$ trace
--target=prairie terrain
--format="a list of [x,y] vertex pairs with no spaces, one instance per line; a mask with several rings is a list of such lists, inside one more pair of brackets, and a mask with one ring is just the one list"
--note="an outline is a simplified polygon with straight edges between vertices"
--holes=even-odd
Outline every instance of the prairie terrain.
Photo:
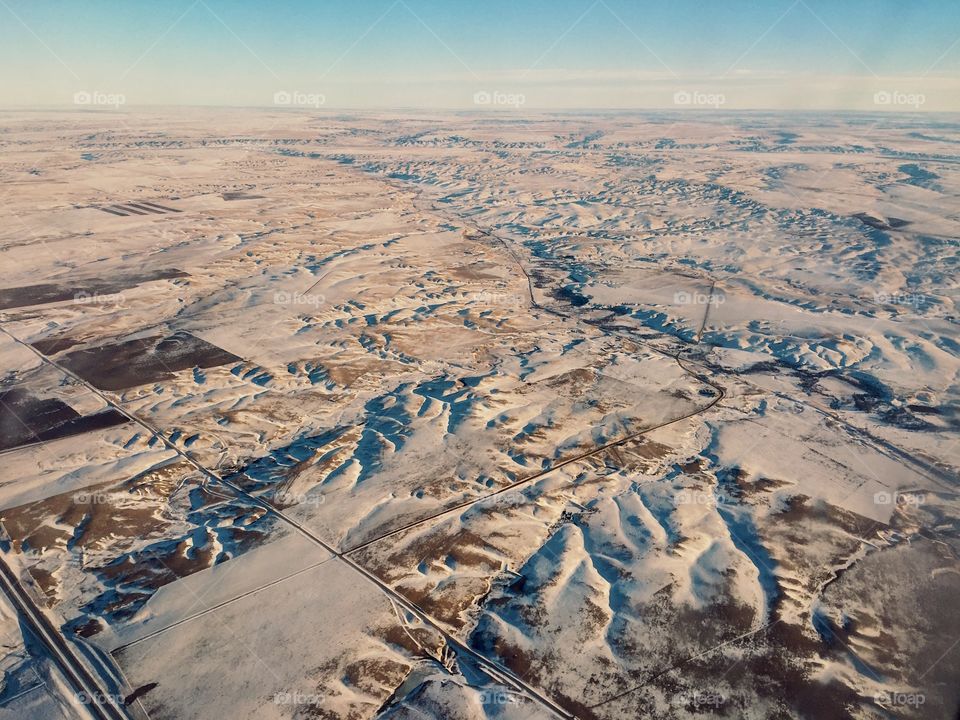
[[[960,708],[960,560],[960,345],[957,308],[960,223],[960,120],[952,116],[677,113],[617,114],[344,114],[273,110],[0,113],[0,264],[0,528],[4,590],[18,605],[0,605],[5,635],[0,717],[275,718],[954,718]],[[103,690],[103,702],[77,703],[72,675],[87,672]]]

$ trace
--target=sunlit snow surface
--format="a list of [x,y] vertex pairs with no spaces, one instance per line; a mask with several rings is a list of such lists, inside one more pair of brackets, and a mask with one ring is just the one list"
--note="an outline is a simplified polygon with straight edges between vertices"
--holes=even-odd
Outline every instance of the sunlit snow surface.
[[[83,657],[96,658],[135,718],[546,718],[558,712],[582,718],[954,718],[960,706],[958,482],[960,413],[957,271],[960,224],[960,119],[945,116],[601,115],[350,115],[234,110],[145,115],[102,113],[1,114],[0,345],[2,559]],[[14,635],[5,648],[0,711],[60,718],[70,700],[36,644]]]

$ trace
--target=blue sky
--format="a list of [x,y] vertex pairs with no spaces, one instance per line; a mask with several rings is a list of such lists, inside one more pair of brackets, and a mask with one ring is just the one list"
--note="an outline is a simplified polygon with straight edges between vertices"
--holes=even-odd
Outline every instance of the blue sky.
[[671,107],[678,93],[728,107],[871,108],[878,92],[905,99],[878,109],[912,109],[955,110],[960,102],[960,3],[937,0],[766,0],[630,2],[623,0],[496,0],[480,2],[425,0],[355,0],[351,2],[215,0],[82,0],[0,0],[1,103],[8,106],[69,105],[77,92],[122,96],[127,104],[273,105],[277,92],[328,107],[471,107],[478,92],[492,95],[491,110],[517,106],[495,98],[521,98],[527,108],[630,107]]

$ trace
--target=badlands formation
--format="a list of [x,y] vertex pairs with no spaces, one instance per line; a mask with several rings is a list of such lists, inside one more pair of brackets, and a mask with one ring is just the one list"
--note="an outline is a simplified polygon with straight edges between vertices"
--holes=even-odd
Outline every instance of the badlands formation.
[[960,580],[958,271],[960,123],[895,115],[553,114],[358,114],[199,110],[143,113],[2,113],[0,170],[2,288],[0,292],[0,541],[4,683],[0,718],[480,718],[954,718],[960,702]]

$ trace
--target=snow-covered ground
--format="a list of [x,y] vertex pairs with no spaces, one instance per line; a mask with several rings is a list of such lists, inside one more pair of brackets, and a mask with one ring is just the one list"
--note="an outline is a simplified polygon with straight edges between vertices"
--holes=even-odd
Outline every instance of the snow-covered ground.
[[[0,427],[0,558],[85,663],[117,691],[133,717],[515,718],[550,717],[953,718],[960,707],[960,623],[950,608],[960,589],[958,474],[960,467],[960,344],[957,313],[960,222],[960,119],[944,116],[649,114],[506,116],[196,110],[187,113],[1,113]],[[70,691],[24,638],[6,645],[0,712],[78,713]],[[33,697],[27,671],[50,680]]]

